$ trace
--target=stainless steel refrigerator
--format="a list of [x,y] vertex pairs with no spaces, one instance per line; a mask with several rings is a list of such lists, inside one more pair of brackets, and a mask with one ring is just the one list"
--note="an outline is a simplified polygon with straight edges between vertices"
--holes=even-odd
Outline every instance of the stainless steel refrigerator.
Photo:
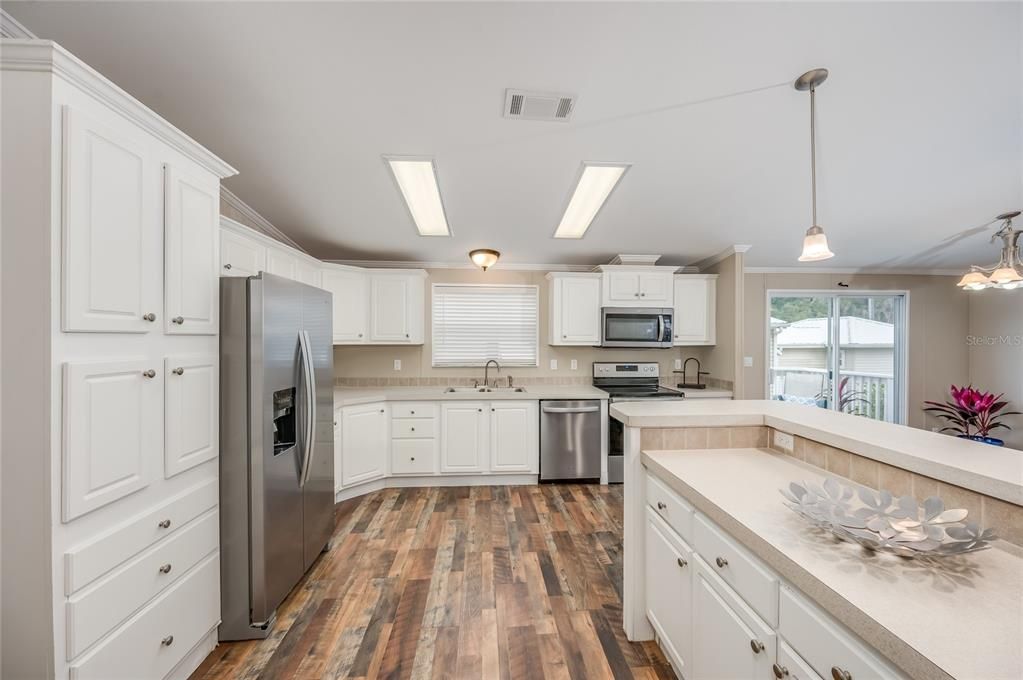
[[221,278],[220,341],[221,400],[220,427],[220,494],[222,619],[218,638],[223,641],[266,637],[272,627],[276,609],[326,547],[332,533],[334,509],[332,296],[324,290],[265,273],[253,277]]

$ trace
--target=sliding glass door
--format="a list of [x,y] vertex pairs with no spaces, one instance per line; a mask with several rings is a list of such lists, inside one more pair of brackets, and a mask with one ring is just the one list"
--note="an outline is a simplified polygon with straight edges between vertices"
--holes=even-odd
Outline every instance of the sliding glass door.
[[811,293],[778,291],[769,293],[768,347],[768,398],[837,410],[888,422],[904,422],[904,381],[906,322],[905,293]]

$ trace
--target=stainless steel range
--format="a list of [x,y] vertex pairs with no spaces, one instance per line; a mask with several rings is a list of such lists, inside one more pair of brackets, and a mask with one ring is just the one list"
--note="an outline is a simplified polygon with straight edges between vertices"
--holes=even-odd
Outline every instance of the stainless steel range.
[[[682,392],[659,385],[659,364],[654,362],[636,363],[619,362],[615,363],[593,362],[593,385],[609,394],[609,403],[654,399],[667,400],[678,400],[686,398]],[[624,426],[618,421],[609,417],[608,424],[608,483],[622,483],[624,479]]]

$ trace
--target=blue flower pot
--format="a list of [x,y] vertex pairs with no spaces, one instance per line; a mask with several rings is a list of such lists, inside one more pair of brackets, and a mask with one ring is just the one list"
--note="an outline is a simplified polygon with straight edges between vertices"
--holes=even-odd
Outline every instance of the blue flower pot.
[[958,435],[958,437],[970,440],[995,446],[1004,446],[1004,441],[997,438],[978,435]]

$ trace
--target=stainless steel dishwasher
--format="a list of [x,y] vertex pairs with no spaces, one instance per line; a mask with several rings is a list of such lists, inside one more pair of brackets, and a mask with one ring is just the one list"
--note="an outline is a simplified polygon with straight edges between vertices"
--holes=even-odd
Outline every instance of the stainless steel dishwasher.
[[540,405],[540,481],[573,480],[599,480],[601,472],[601,400],[577,400],[571,401],[541,400]]

